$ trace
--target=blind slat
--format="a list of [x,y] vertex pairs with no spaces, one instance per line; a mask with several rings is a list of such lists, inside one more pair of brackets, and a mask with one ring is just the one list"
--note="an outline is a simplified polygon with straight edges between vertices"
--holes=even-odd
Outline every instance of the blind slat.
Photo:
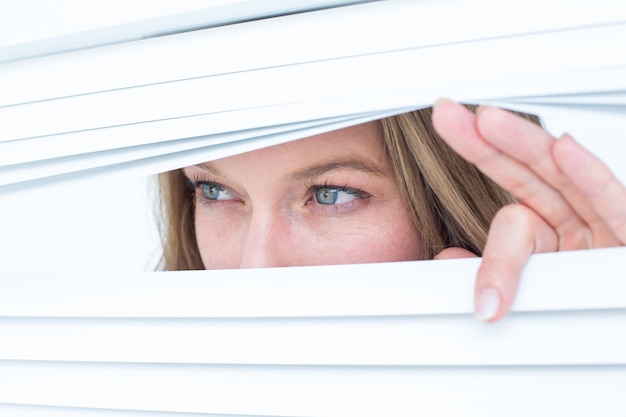
[[[473,312],[473,286],[480,259],[451,260],[240,270],[198,271],[120,274],[91,273],[66,275],[28,274],[6,274],[0,277],[0,316],[5,317],[218,317],[334,317],[347,316],[447,314],[468,313]],[[624,274],[626,248],[609,248],[534,255],[524,270],[523,286],[518,294],[514,307],[516,311],[545,311],[626,308]]]
[[439,416],[464,415],[499,415],[504,408],[511,417],[550,413],[583,416],[593,415],[620,416],[626,408],[623,387],[626,383],[626,368],[621,366],[607,367],[415,367],[309,367],[164,365],[146,364],[128,365],[114,364],[28,362],[0,362],[0,402],[138,410],[284,416],[412,416],[423,413]]
[[581,365],[626,365],[626,334],[615,329],[626,329],[626,308],[612,310],[514,313],[502,324],[488,325],[478,322],[471,314],[394,317],[328,318],[181,319],[140,319],[52,318],[0,319],[0,330],[4,341],[0,346],[0,359],[7,360],[138,363],[298,365],[486,366]]

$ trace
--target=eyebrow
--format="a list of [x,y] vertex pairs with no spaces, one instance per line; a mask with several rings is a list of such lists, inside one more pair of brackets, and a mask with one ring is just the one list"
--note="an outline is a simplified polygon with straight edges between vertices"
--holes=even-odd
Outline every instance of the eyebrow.
[[[292,181],[300,181],[316,177],[332,171],[345,169],[350,170],[355,170],[363,172],[370,173],[381,176],[388,176],[389,173],[374,164],[359,160],[349,159],[351,160],[338,161],[334,161],[313,165],[311,166],[287,175],[287,178]],[[216,176],[227,177],[209,162],[193,165]]]
[[387,176],[389,173],[377,166],[360,160],[354,160],[339,161],[333,161],[319,164],[308,167],[293,173],[288,176],[288,179],[295,181],[299,181],[317,177],[331,171],[346,169],[355,170],[382,176]]
[[216,176],[224,177],[226,176],[209,162],[204,162],[206,163],[202,163],[194,165],[196,167],[204,170]]

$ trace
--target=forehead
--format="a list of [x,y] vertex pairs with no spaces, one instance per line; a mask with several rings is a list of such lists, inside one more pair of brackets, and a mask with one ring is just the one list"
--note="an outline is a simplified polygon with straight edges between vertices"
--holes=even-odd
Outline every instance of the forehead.
[[244,170],[275,170],[279,168],[285,171],[296,171],[313,164],[352,161],[357,161],[372,165],[380,171],[389,171],[389,164],[385,153],[381,124],[376,121],[346,128],[254,151],[212,161],[208,165],[227,175],[231,169]]

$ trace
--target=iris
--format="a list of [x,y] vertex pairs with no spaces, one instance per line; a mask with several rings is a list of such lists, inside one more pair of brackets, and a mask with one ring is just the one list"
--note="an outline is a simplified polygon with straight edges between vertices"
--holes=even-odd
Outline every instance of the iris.
[[334,204],[337,202],[339,190],[338,188],[328,187],[321,187],[316,190],[315,198],[318,203],[328,205]]
[[203,195],[206,199],[211,200],[220,200],[228,198],[228,194],[220,185],[216,184],[202,184],[202,189]]

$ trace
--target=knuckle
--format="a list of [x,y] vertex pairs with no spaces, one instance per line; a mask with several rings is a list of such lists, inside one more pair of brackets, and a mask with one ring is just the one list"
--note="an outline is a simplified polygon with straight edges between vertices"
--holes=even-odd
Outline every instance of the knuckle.
[[511,204],[503,207],[497,212],[494,218],[494,222],[506,225],[521,227],[529,226],[533,223],[536,216],[533,211],[521,204]]

